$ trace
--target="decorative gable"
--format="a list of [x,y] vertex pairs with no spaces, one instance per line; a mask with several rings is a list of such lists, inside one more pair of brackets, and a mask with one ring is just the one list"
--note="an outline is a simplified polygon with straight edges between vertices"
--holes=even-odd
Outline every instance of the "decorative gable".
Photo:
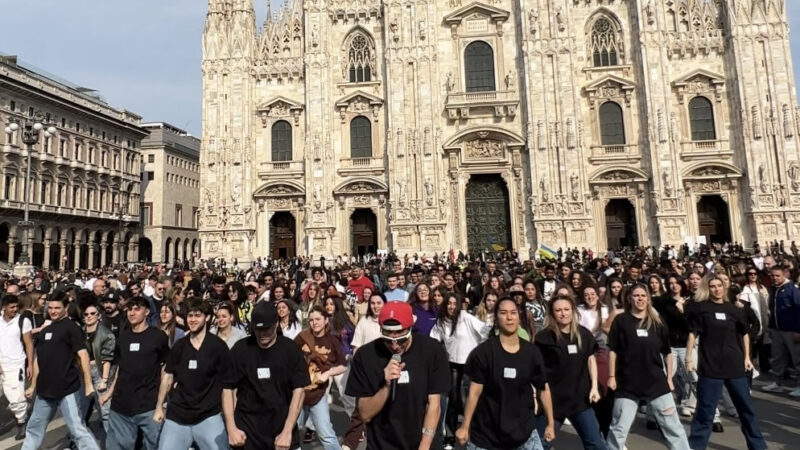
[[358,90],[342,98],[335,103],[335,107],[340,113],[342,123],[346,122],[347,113],[356,114],[367,114],[371,111],[373,116],[373,120],[377,121],[379,117],[379,112],[384,102],[381,98],[363,91]]
[[278,96],[264,103],[256,109],[261,118],[263,127],[267,127],[268,119],[271,118],[276,119],[293,117],[295,126],[299,124],[299,118],[301,113],[304,108],[302,104],[291,100],[281,96]]
[[679,102],[683,104],[686,97],[691,97],[701,94],[712,94],[717,102],[721,102],[724,90],[725,80],[722,76],[706,70],[698,69],[687,74],[672,82],[673,89],[678,93]]
[[599,104],[607,100],[624,100],[625,104],[629,106],[631,101],[632,91],[636,88],[633,83],[623,78],[612,75],[608,75],[584,87],[584,89],[591,102],[591,107],[594,108]]
[[495,33],[490,30],[490,25],[494,25],[497,34],[502,35],[502,26],[508,19],[510,15],[508,11],[497,8],[478,2],[474,2],[451,13],[444,18],[444,22],[450,26],[452,37],[455,39],[459,35]]

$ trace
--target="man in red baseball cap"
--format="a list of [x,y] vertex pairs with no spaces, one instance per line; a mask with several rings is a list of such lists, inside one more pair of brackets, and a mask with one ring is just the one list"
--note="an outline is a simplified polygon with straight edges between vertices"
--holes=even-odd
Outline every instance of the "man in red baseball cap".
[[367,447],[391,450],[429,449],[435,435],[440,414],[440,396],[450,391],[450,382],[448,360],[443,348],[438,342],[425,335],[411,333],[414,320],[411,306],[404,302],[389,302],[382,309],[379,316],[382,337],[359,348],[351,362],[351,372],[347,383],[346,394],[357,398],[358,413],[367,424]]

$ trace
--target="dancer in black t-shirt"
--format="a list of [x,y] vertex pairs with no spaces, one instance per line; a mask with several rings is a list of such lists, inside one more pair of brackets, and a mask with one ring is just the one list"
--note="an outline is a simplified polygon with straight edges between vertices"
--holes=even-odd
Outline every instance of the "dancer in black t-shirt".
[[459,443],[470,449],[542,449],[542,444],[536,427],[534,387],[540,399],[546,419],[544,438],[549,441],[555,438],[553,407],[542,354],[536,346],[519,338],[520,315],[525,309],[520,310],[515,301],[507,297],[500,300],[495,309],[495,324],[500,336],[491,338],[474,349],[468,357],[464,372],[470,379],[469,396],[466,403],[463,423],[455,433]]
[[233,366],[223,384],[222,406],[230,445],[248,450],[285,450],[299,448],[300,444],[297,422],[303,403],[305,387],[311,384],[308,370],[301,349],[291,340],[277,333],[278,317],[274,304],[262,301],[255,306],[251,314],[250,326],[253,331],[253,335],[236,343],[231,351]]

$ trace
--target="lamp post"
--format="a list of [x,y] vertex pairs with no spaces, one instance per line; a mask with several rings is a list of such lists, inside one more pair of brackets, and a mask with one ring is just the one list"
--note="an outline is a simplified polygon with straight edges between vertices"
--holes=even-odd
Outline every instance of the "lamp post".
[[30,194],[31,158],[33,150],[33,146],[39,142],[40,135],[43,129],[46,139],[52,136],[57,132],[54,126],[43,123],[43,116],[41,112],[36,112],[32,118],[28,119],[24,119],[20,122],[13,121],[8,123],[4,131],[10,135],[20,130],[22,142],[26,145],[27,154],[26,161],[26,174],[24,182],[23,200],[24,202],[24,213],[23,220],[17,223],[24,229],[23,244],[22,251],[18,260],[20,265],[25,266],[30,265],[31,260],[29,256],[30,245],[29,238],[30,229],[34,223],[29,219],[30,201]]

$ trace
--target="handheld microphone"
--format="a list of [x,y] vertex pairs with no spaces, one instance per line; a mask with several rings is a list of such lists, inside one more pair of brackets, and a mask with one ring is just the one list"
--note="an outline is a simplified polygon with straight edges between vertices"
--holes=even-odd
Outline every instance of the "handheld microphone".
[[[395,395],[397,383],[397,379],[393,379],[392,381],[391,379],[390,390],[390,398],[392,402],[395,400]],[[397,362],[399,364],[401,361],[401,355],[399,354],[393,354],[391,358],[392,360]]]

